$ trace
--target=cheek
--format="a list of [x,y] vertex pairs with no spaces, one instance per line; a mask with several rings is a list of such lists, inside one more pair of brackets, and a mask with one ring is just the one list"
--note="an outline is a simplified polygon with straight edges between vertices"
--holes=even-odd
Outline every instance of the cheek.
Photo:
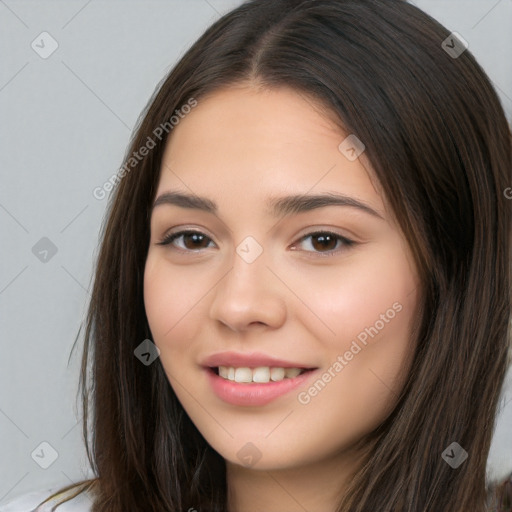
[[149,255],[146,264],[144,276],[144,301],[147,318],[155,343],[161,349],[167,350],[177,344],[181,345],[192,341],[201,322],[191,320],[201,312],[201,300],[208,291],[207,281],[198,274],[198,270],[184,267],[178,271],[164,258]]
[[402,339],[407,336],[405,326],[414,312],[416,281],[404,253],[385,248],[379,252],[367,250],[364,255],[355,254],[353,258],[347,259],[333,276],[333,269],[326,266],[309,273],[299,272],[290,280],[298,296],[305,298],[305,302],[314,315],[301,315],[300,321],[307,321],[310,329],[314,331],[319,339],[341,353],[350,349],[351,342],[356,339],[363,343],[372,344],[385,336]]
[[[339,410],[340,418],[351,410],[351,418],[361,420],[361,424],[376,425],[389,412],[396,400],[408,371],[414,347],[411,332],[417,311],[418,292],[416,286],[415,272],[411,271],[405,254],[390,250],[375,254],[370,259],[354,258],[354,265],[347,265],[347,271],[341,271],[334,281],[331,273],[316,274],[314,279],[301,278],[303,288],[302,293],[309,287],[316,292],[309,295],[309,304],[316,315],[309,323],[309,329],[314,331],[321,342],[324,355],[325,378],[321,378],[314,388],[306,389],[301,403],[308,402],[307,410],[330,411],[336,418]],[[333,410],[332,403],[336,403],[340,406]]]
[[[392,412],[409,371],[413,349],[410,332],[416,311],[416,294],[397,294],[383,295],[383,301],[365,302],[359,312],[355,308],[352,315],[340,316],[334,326],[338,334],[324,346],[328,355],[323,374],[297,397],[302,407],[300,417],[304,432],[316,431],[326,441],[323,447],[327,453],[344,445],[349,445],[378,426]],[[381,312],[385,315],[388,310],[387,323],[379,318]]]

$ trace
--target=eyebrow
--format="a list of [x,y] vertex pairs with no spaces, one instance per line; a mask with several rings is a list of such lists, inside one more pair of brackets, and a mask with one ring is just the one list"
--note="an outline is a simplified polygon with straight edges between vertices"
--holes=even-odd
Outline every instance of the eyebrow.
[[[280,197],[272,197],[267,200],[267,206],[271,214],[276,217],[301,213],[328,206],[342,206],[354,208],[376,217],[385,220],[382,215],[365,203],[352,197],[336,193],[324,193],[326,194],[304,195],[292,195]],[[216,203],[208,198],[181,192],[169,191],[160,195],[155,201],[153,205],[153,209],[160,205],[167,204],[190,209],[197,209],[217,215],[218,207]]]

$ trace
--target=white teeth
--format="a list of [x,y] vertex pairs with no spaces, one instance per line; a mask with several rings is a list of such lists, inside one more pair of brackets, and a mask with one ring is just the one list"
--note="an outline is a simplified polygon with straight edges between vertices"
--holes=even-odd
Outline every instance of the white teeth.
[[223,366],[218,367],[219,376],[228,380],[240,383],[248,383],[252,382],[259,383],[268,383],[271,381],[280,381],[286,378],[293,378],[301,374],[303,370],[299,368],[265,367],[258,367],[253,369],[246,367],[240,367],[238,368]]
[[266,383],[268,383],[270,378],[270,371],[269,367],[258,367],[253,370],[252,374],[252,378],[253,382]]
[[279,381],[284,379],[285,375],[285,369],[280,367],[270,368],[270,377],[272,381]]
[[252,372],[250,368],[244,367],[240,367],[242,368],[236,368],[235,371],[235,381],[240,383],[241,382],[251,382],[252,380]]

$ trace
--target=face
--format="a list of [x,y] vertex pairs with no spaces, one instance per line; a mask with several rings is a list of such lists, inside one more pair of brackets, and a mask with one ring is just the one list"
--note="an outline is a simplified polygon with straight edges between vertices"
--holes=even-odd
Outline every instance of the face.
[[[409,367],[412,348],[411,331],[419,299],[418,276],[407,243],[390,214],[388,204],[373,185],[365,155],[347,149],[347,136],[304,96],[290,89],[264,90],[241,86],[217,91],[198,103],[174,128],[163,157],[160,178],[151,219],[151,237],[144,278],[144,302],[153,340],[160,350],[160,361],[178,399],[207,442],[231,464],[270,470],[312,465],[338,456],[381,423],[392,410]],[[196,201],[178,196],[191,194]],[[293,195],[296,200],[277,200]]]

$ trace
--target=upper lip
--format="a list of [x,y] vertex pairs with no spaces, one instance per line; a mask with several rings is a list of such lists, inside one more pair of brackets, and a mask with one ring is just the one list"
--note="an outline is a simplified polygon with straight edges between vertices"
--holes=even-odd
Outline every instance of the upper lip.
[[220,366],[235,367],[276,367],[291,368],[312,369],[316,368],[309,365],[305,365],[299,362],[288,361],[280,359],[261,353],[220,352],[220,353],[213,354],[205,358],[202,363],[202,366],[213,368]]

